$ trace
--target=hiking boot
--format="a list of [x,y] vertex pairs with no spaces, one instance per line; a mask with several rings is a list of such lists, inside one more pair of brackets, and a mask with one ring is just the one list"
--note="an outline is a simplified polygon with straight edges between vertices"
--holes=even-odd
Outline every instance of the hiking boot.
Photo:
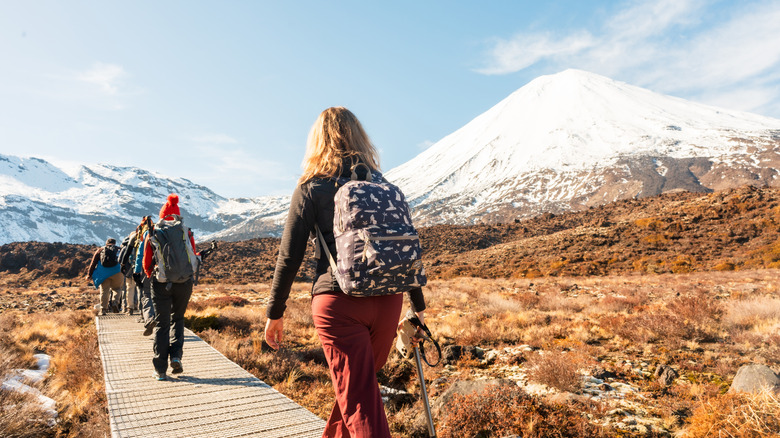
[[176,358],[172,358],[170,364],[170,365],[172,369],[172,374],[179,374],[183,372],[183,367],[180,359]]
[[103,316],[107,315],[107,311],[104,309],[102,309],[101,312],[101,316]]
[[120,313],[120,310],[118,305],[114,303],[114,304],[111,305],[112,311],[114,313]]
[[157,379],[155,380],[162,381],[167,380],[167,377],[165,372],[161,372],[155,371],[154,376]]
[[148,336],[152,334],[154,329],[156,326],[156,321],[152,320],[149,324],[145,325],[145,331],[143,332],[143,336]]
[[128,313],[131,317],[134,313],[134,309],[129,309],[128,312]]

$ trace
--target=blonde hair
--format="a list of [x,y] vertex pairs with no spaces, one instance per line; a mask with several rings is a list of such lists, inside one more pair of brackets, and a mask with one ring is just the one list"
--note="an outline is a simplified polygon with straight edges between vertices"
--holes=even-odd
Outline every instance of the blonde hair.
[[298,183],[303,183],[318,177],[328,178],[340,175],[342,171],[342,165],[345,158],[351,158],[356,161],[360,161],[369,167],[372,171],[379,170],[378,153],[355,115],[345,107],[332,107],[325,110],[320,114],[310,130],[307,141],[306,151],[302,165],[304,171]]

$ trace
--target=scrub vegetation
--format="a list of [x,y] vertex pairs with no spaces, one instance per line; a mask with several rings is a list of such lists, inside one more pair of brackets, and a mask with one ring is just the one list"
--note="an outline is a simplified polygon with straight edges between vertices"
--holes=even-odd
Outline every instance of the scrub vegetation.
[[[441,437],[578,437],[582,436],[629,437],[778,437],[780,410],[777,393],[745,394],[727,392],[739,366],[758,363],[780,370],[780,190],[747,188],[709,194],[677,193],[595,207],[578,213],[552,214],[508,224],[430,227],[420,230],[430,281],[425,289],[428,324],[444,349],[445,361],[424,371],[439,433]],[[105,393],[91,306],[99,299],[95,290],[80,286],[78,262],[51,263],[79,254],[87,259],[93,248],[79,245],[29,243],[0,246],[0,374],[35,366],[32,354],[43,352],[53,357],[48,377],[37,389],[57,401],[58,423],[50,428],[32,398],[0,391],[0,436],[104,436],[108,431]],[[329,413],[334,399],[328,371],[311,319],[309,290],[313,263],[307,259],[291,294],[285,318],[286,337],[280,351],[271,351],[263,342],[265,312],[278,242],[272,238],[220,244],[220,250],[208,259],[202,284],[196,286],[186,318],[189,327],[230,359],[324,419]],[[414,364],[394,351],[380,373],[391,430],[398,437],[423,437],[426,431],[419,385]],[[482,380],[499,383],[495,388],[459,394],[449,393],[457,384]]]

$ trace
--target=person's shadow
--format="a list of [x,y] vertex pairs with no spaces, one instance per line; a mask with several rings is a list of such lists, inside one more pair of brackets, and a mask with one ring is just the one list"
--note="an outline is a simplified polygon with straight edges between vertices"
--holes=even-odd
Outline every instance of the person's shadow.
[[187,375],[182,375],[178,376],[169,376],[168,380],[172,382],[188,383],[196,385],[234,386],[268,388],[272,387],[254,376],[229,377],[227,378],[204,378]]

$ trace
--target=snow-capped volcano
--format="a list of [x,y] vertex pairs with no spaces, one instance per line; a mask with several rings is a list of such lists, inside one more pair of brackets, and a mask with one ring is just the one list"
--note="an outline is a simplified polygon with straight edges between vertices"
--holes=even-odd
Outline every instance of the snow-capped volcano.
[[659,94],[594,74],[577,70],[568,70],[561,73],[537,78],[408,162],[386,173],[387,178],[401,187],[414,210],[417,222],[422,225],[437,223],[470,223],[482,220],[499,221],[547,212],[562,212],[636,196],[649,196],[672,190],[709,191],[751,183],[775,185],[780,162],[780,120],[746,113],[721,109]]
[[287,211],[289,197],[272,197],[245,199],[227,199],[204,187],[182,178],[171,178],[137,168],[102,165],[81,166],[70,171],[62,169],[42,159],[0,155],[0,244],[18,241],[34,241],[102,244],[108,236],[120,240],[131,232],[146,214],[155,218],[169,193],[179,193],[181,211],[185,218],[185,223],[194,229],[199,240],[206,240],[214,234],[250,221],[254,235],[241,235],[242,238],[274,235],[280,228]]

